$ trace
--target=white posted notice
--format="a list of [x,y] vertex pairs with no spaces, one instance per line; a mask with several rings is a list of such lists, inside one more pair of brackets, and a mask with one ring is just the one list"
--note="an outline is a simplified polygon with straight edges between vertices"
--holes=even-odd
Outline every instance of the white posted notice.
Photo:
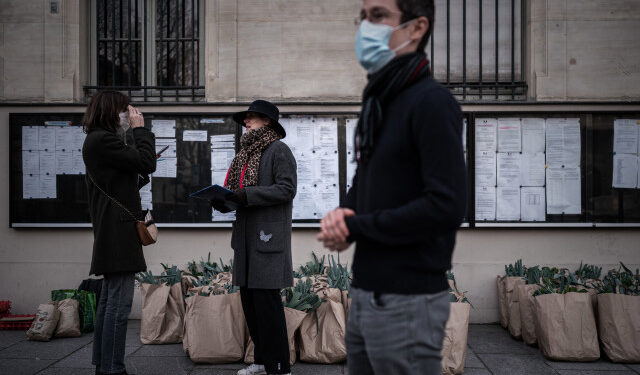
[[475,147],[476,151],[491,151],[495,153],[497,145],[497,119],[477,119],[475,125]]
[[22,151],[22,175],[38,175],[40,170],[40,165],[39,167],[40,160],[38,151]]
[[55,151],[56,147],[56,127],[49,127],[45,126],[40,128],[38,132],[39,142],[38,150],[42,150]]
[[522,153],[545,153],[545,119],[541,118],[521,118],[522,138]]
[[495,186],[477,186],[475,190],[475,212],[476,220],[481,221],[491,221],[495,220],[496,216],[496,190]]
[[152,131],[156,137],[163,138],[175,138],[176,124],[176,120],[152,120]]
[[521,154],[517,152],[501,152],[497,154],[497,186],[503,186],[520,187],[521,183]]
[[73,163],[73,151],[56,151],[56,174],[63,175],[69,175],[74,174]]
[[186,142],[206,142],[207,140],[207,131],[193,130],[184,130],[183,133],[183,141]]
[[545,182],[545,153],[534,153],[536,154],[523,153],[521,156],[521,186],[544,186]]
[[159,177],[176,178],[177,172],[177,158],[169,157],[166,158],[162,157],[157,160],[157,165],[156,170],[153,174],[152,177]]
[[493,151],[476,151],[475,168],[475,180],[476,186],[496,186],[496,153]]
[[560,118],[550,118],[546,120],[546,147],[547,163],[550,168],[564,167],[565,168],[580,167],[580,162],[581,145],[580,140],[580,126],[579,119],[575,118],[570,118],[566,119]]
[[311,185],[301,185],[299,184],[297,188],[297,192],[293,202],[293,219],[314,219],[318,218],[316,213],[315,196],[315,188]]
[[23,175],[23,199],[34,199],[41,198],[42,196],[40,188],[40,179],[38,175]]
[[314,125],[314,148],[322,148],[337,149],[338,143],[337,124],[337,120],[334,118],[316,118],[311,121]]
[[22,150],[26,150],[26,151],[30,150],[34,151],[39,149],[39,126],[22,126]]
[[346,119],[346,153],[347,161],[346,159],[347,171],[347,192],[353,185],[353,181],[357,167],[357,163],[355,160],[355,150],[354,139],[358,119]]
[[551,168],[547,169],[546,195],[547,199],[547,214],[581,214],[581,202],[580,167],[576,168]]
[[39,156],[39,175],[44,176],[49,175],[56,176],[56,151],[40,151]]
[[170,147],[164,151],[161,156],[164,157],[177,157],[177,146],[176,139],[174,138],[172,139],[156,139],[155,148],[156,153],[160,152],[163,149],[167,146]]
[[496,216],[498,221],[515,221],[520,220],[520,187],[497,187],[497,212]]
[[74,127],[67,126],[63,127],[58,127],[56,130],[56,144],[55,151],[69,151],[73,150],[73,139]]
[[521,123],[519,118],[500,118],[498,121],[498,152],[521,152]]
[[638,140],[640,126],[638,124],[639,120],[631,119],[616,119],[614,122],[614,137],[613,152],[617,154],[621,153],[624,154],[635,154],[639,151]]
[[546,220],[545,213],[545,187],[523,187],[521,190],[521,221],[536,221],[541,222]]
[[631,154],[613,154],[613,171],[612,186],[615,188],[636,188],[638,185],[638,157]]

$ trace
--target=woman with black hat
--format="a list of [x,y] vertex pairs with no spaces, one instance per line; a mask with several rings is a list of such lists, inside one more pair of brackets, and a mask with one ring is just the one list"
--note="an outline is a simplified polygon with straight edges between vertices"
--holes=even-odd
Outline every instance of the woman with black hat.
[[279,140],[286,136],[285,129],[278,123],[279,109],[269,101],[257,100],[252,103],[248,110],[236,113],[233,117],[236,122],[246,127],[247,131],[240,139],[241,148],[231,164],[224,186],[235,192],[235,198],[242,205],[236,212],[236,221],[233,226],[231,246],[234,250],[233,284],[239,286],[245,318],[255,347],[254,352],[255,363],[239,371],[238,375],[269,374],[290,374],[289,351],[284,310],[279,290],[293,285],[291,246],[292,202],[297,190],[297,170],[295,158],[287,145]]

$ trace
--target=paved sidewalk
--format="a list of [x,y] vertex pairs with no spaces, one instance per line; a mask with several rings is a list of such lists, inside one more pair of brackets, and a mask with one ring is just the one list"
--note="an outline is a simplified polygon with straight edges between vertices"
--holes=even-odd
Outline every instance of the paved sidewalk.
[[[519,341],[513,340],[505,330],[496,325],[470,325],[466,365],[464,373],[470,375],[501,374],[512,375],[525,374],[588,375],[640,375],[640,364],[632,365],[615,364],[604,360],[588,363],[553,362],[545,359],[536,348],[528,347]],[[79,338],[55,339],[48,343],[26,341],[25,331],[0,331],[0,374],[5,375],[93,375],[95,370],[91,364],[92,334],[87,334]],[[181,344],[173,345],[142,345],[139,340],[140,321],[132,320],[129,325],[127,341],[127,354],[126,365],[129,373],[139,375],[232,375],[245,365],[241,363],[225,365],[206,365],[194,364],[184,354]],[[335,375],[347,373],[345,365],[320,365],[297,363],[291,372],[296,375]]]

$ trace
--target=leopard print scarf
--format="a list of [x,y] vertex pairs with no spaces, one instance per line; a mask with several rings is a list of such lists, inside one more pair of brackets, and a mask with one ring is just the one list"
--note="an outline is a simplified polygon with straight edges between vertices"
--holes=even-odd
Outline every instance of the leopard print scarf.
[[258,173],[262,152],[273,142],[283,138],[271,128],[266,126],[261,128],[247,132],[240,137],[241,149],[234,158],[229,169],[225,183],[225,187],[232,191],[236,191],[247,186],[256,186],[258,182]]

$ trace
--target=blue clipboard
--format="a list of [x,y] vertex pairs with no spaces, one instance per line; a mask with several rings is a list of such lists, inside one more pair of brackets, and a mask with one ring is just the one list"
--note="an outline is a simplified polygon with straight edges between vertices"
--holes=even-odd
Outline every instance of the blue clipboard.
[[224,208],[228,211],[232,211],[237,210],[240,206],[239,204],[229,199],[234,193],[230,190],[223,187],[219,185],[215,184],[190,194],[189,197],[207,200],[211,202],[216,202],[216,207]]

